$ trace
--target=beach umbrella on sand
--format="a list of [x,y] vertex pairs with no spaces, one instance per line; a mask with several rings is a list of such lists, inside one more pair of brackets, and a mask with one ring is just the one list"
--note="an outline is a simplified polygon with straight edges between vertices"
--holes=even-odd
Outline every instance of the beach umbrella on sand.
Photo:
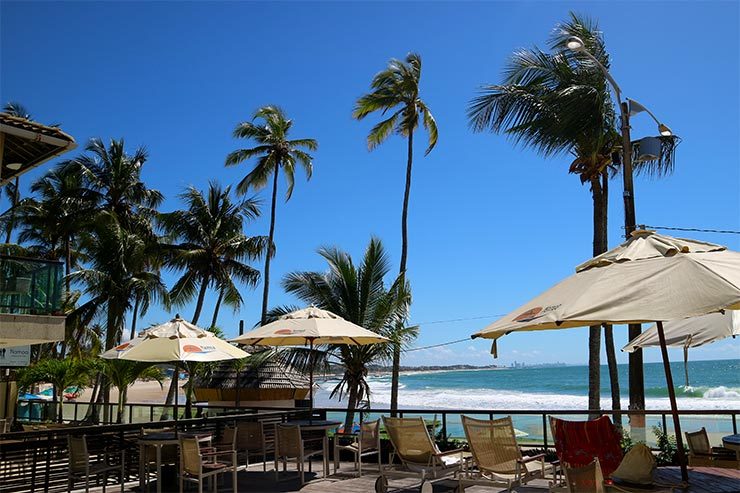
[[[193,379],[193,363],[200,362],[210,362],[244,358],[250,356],[245,351],[217,337],[213,333],[198,327],[182,319],[177,314],[174,319],[143,331],[135,338],[119,345],[103,353],[101,357],[107,359],[119,359],[158,363],[184,363],[190,374],[188,384],[189,388]],[[177,368],[172,378],[178,378]],[[176,416],[177,414],[177,399],[175,399]]]
[[512,332],[570,328],[605,324],[656,323],[668,388],[683,479],[688,480],[675,394],[668,356],[663,321],[701,316],[709,313],[740,309],[740,253],[728,250],[724,246],[660,235],[650,231],[635,231],[627,242],[578,266],[574,274],[517,309],[472,336],[494,339],[492,353],[496,353],[496,340]]
[[[684,355],[685,385],[689,387],[688,366],[688,349],[705,345],[729,337],[735,337],[740,334],[740,312],[734,310],[723,313],[715,313],[693,318],[670,321],[663,324],[666,344],[667,346],[682,347]],[[630,353],[642,348],[660,346],[660,340],[656,324],[648,329],[625,345],[621,350]]]
[[[229,341],[249,345],[278,346],[288,346],[309,345],[311,351],[315,345],[332,344],[363,345],[389,342],[389,339],[346,320],[331,312],[313,307],[309,307],[280,316],[277,320],[259,327]],[[314,367],[310,366],[310,380],[309,399],[311,412],[313,409],[313,377]]]

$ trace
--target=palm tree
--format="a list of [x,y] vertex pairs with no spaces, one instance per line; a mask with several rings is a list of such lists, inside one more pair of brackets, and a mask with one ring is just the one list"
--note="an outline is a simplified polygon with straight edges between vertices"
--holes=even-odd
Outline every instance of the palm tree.
[[[547,158],[568,152],[573,158],[568,172],[578,175],[582,183],[589,183],[592,192],[594,233],[592,254],[597,255],[607,250],[606,208],[608,199],[605,194],[609,168],[620,141],[616,128],[615,112],[604,75],[593,63],[584,63],[583,55],[563,49],[565,37],[575,35],[583,39],[587,48],[605,67],[609,68],[609,59],[602,37],[595,24],[572,13],[571,18],[553,36],[550,42],[555,51],[549,54],[536,48],[516,51],[506,66],[503,84],[484,86],[481,94],[472,101],[468,112],[471,126],[476,131],[490,130],[508,135],[514,142],[533,148]],[[590,328],[589,343],[589,409],[599,409],[599,374],[600,326]]]
[[18,384],[21,389],[28,389],[32,386],[39,383],[51,383],[53,390],[53,401],[55,405],[55,414],[54,419],[61,422],[62,418],[61,400],[62,394],[67,387],[72,386],[84,387],[88,384],[93,373],[93,366],[91,360],[72,358],[61,359],[51,358],[41,360],[33,365],[18,371]]
[[127,394],[128,388],[140,379],[149,380],[155,380],[162,385],[163,374],[159,368],[148,362],[144,362],[121,360],[109,360],[97,360],[97,369],[118,389],[117,423],[122,423],[124,410],[127,399]]
[[[8,218],[4,221],[5,231],[5,243],[9,245],[15,224],[15,209],[20,200],[20,186],[19,177],[17,175],[13,184],[9,183],[5,185],[5,192],[10,203],[10,208],[6,213]],[[16,117],[28,120],[32,119],[30,112],[20,103],[11,101],[5,104],[3,108],[3,112]]]
[[[417,327],[404,327],[411,301],[410,287],[401,273],[391,286],[385,286],[384,279],[390,270],[390,263],[380,240],[372,238],[360,263],[356,266],[350,255],[335,248],[322,248],[317,252],[328,262],[328,270],[324,272],[293,272],[285,276],[282,283],[287,292],[295,295],[303,302],[332,312],[351,322],[387,337],[401,345],[415,337],[418,331]],[[291,350],[291,364],[304,368],[311,364],[335,362],[343,368],[342,378],[330,395],[342,398],[346,393],[348,409],[345,422],[345,429],[351,429],[354,418],[354,411],[362,401],[369,397],[369,387],[366,380],[369,363],[391,360],[393,351],[389,344],[375,344],[365,346],[327,345],[322,352],[312,352],[302,349]],[[279,307],[270,311],[268,319],[272,320],[285,313],[293,311],[296,307]]]
[[201,313],[206,292],[209,287],[215,287],[219,293],[212,320],[211,327],[216,325],[219,308],[222,302],[235,309],[242,307],[243,299],[234,280],[253,288],[259,282],[260,272],[244,262],[257,259],[267,251],[268,239],[263,236],[247,237],[243,232],[244,222],[255,219],[259,214],[258,202],[250,199],[239,202],[231,201],[231,187],[224,188],[212,181],[206,195],[192,186],[179,196],[185,202],[187,209],[159,215],[159,222],[166,234],[179,243],[170,246],[168,263],[172,268],[185,271],[170,290],[171,303],[182,305],[197,297],[192,323],[197,324]]
[[[406,174],[401,224],[402,238],[402,247],[400,263],[400,274],[405,276],[406,272],[408,243],[407,230],[408,209],[412,175],[413,153],[413,137],[421,119],[422,124],[428,133],[428,145],[424,155],[428,155],[437,143],[438,131],[436,122],[429,108],[421,98],[419,88],[422,64],[420,55],[410,52],[404,61],[392,59],[386,69],[376,74],[371,83],[372,92],[362,96],[357,100],[353,113],[354,118],[360,120],[377,111],[384,115],[389,111],[393,111],[392,115],[373,126],[367,138],[368,148],[372,150],[382,143],[394,132],[406,138],[408,143]],[[391,411],[397,410],[400,357],[400,347],[396,345],[393,358],[391,400]]]
[[313,168],[313,158],[305,151],[314,151],[319,147],[315,139],[289,139],[289,134],[293,123],[278,106],[265,106],[256,111],[251,122],[238,123],[233,133],[233,137],[254,140],[256,147],[240,149],[232,152],[226,158],[226,166],[236,165],[254,157],[257,158],[254,168],[237,184],[237,193],[244,194],[250,189],[258,190],[267,186],[272,174],[272,192],[269,237],[269,251],[265,258],[263,299],[261,317],[261,324],[265,323],[268,304],[271,259],[275,252],[274,237],[276,213],[276,205],[279,173],[282,169],[287,184],[286,202],[290,199],[294,186],[294,172],[297,164],[302,167],[310,180]]

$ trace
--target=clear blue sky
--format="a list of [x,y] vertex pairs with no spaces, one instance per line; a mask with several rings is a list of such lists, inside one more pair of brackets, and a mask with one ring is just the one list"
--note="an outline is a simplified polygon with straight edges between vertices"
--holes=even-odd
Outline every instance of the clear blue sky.
[[[291,202],[279,204],[271,305],[296,302],[281,290],[277,281],[288,271],[325,268],[314,249],[322,245],[336,245],[359,257],[372,234],[382,238],[397,265],[400,248],[400,216],[406,143],[397,136],[372,153],[366,150],[365,136],[376,117],[358,123],[350,118],[353,103],[388,60],[416,50],[423,56],[422,95],[435,114],[440,130],[439,145],[424,159],[422,141],[417,147],[410,215],[409,275],[414,289],[413,321],[424,322],[476,317],[481,319],[422,325],[419,346],[463,338],[570,274],[591,252],[591,202],[588,189],[567,172],[568,157],[546,160],[496,135],[470,133],[464,109],[480,84],[499,81],[503,63],[515,48],[545,44],[549,31],[573,9],[598,19],[613,59],[613,73],[626,95],[647,105],[682,138],[675,175],[663,180],[636,179],[638,224],[740,229],[739,76],[738,2],[596,2],[354,3],[16,2],[0,3],[0,100],[23,102],[39,122],[58,122],[83,145],[91,137],[124,137],[130,149],[145,144],[150,154],[143,178],[166,195],[164,211],[179,207],[175,194],[190,184],[203,188],[211,180],[234,184],[249,167],[223,168],[225,154],[244,144],[231,138],[233,126],[263,104],[280,104],[294,120],[294,136],[318,139],[314,177],[309,183],[300,175]],[[500,361],[561,361],[580,364],[587,360],[586,329],[513,335],[500,342]],[[408,354],[403,363],[491,363],[485,341]],[[241,317],[250,327],[259,316],[260,289],[245,293],[246,305],[238,315],[223,310],[220,323],[232,336]],[[614,181],[611,203],[610,245],[619,244],[622,231],[621,182]],[[728,341],[692,352],[695,359],[739,357],[738,341]],[[633,138],[656,133],[654,124],[643,114],[633,119]],[[696,233],[694,237],[740,249],[739,236]],[[140,326],[164,320],[169,314],[152,309]],[[251,234],[267,234],[267,216],[248,227]],[[210,293],[203,316],[208,319],[216,297]],[[616,329],[619,346],[626,342],[626,330]],[[24,177],[25,184],[43,172],[43,168]],[[655,350],[646,352],[648,362],[660,358]],[[194,307],[181,309],[189,318]]]

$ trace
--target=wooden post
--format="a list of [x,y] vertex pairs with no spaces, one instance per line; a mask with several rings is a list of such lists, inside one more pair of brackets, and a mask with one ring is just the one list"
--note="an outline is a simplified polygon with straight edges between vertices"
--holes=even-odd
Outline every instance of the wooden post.
[[674,430],[676,438],[677,452],[677,456],[681,470],[682,479],[685,483],[689,481],[680,421],[678,413],[674,386],[670,364],[662,322],[658,320],[657,326],[666,379],[674,425]]

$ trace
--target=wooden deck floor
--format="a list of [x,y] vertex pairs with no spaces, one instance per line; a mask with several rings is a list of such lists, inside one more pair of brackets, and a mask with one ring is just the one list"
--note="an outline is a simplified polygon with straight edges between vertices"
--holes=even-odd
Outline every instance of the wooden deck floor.
[[[280,473],[281,481],[276,482],[271,466],[266,473],[256,466],[238,474],[237,492],[247,493],[373,493],[375,481],[378,476],[377,469],[363,468],[363,476],[358,478],[350,463],[342,465],[339,472],[323,478],[321,474],[316,472],[306,474],[306,484],[301,488],[296,472]],[[690,486],[686,489],[674,489],[673,492],[688,493],[740,493],[740,470],[712,468],[692,468],[690,472]],[[418,491],[418,480],[410,479],[393,479],[389,486],[389,493],[410,493]],[[680,472],[678,468],[660,468],[656,480],[670,484],[680,484]],[[517,493],[546,493],[548,489],[547,481],[537,480],[516,489]],[[434,493],[452,492],[457,485],[457,481],[444,480],[434,483]],[[476,486],[466,488],[466,493],[495,493],[507,491],[505,489]],[[229,493],[233,491],[230,479],[226,478],[219,483],[218,493]],[[169,480],[162,491],[168,493],[178,492],[178,482]],[[127,492],[139,492],[138,483],[132,483],[125,486]],[[644,491],[661,492],[670,492],[671,488],[664,488]],[[115,493],[119,490],[115,487],[108,486],[107,491]],[[150,484],[152,493],[156,492],[156,482]],[[103,489],[98,488],[89,490],[95,493],[100,493]],[[190,486],[186,491],[197,491],[194,487]],[[319,470],[321,465],[314,464]]]

